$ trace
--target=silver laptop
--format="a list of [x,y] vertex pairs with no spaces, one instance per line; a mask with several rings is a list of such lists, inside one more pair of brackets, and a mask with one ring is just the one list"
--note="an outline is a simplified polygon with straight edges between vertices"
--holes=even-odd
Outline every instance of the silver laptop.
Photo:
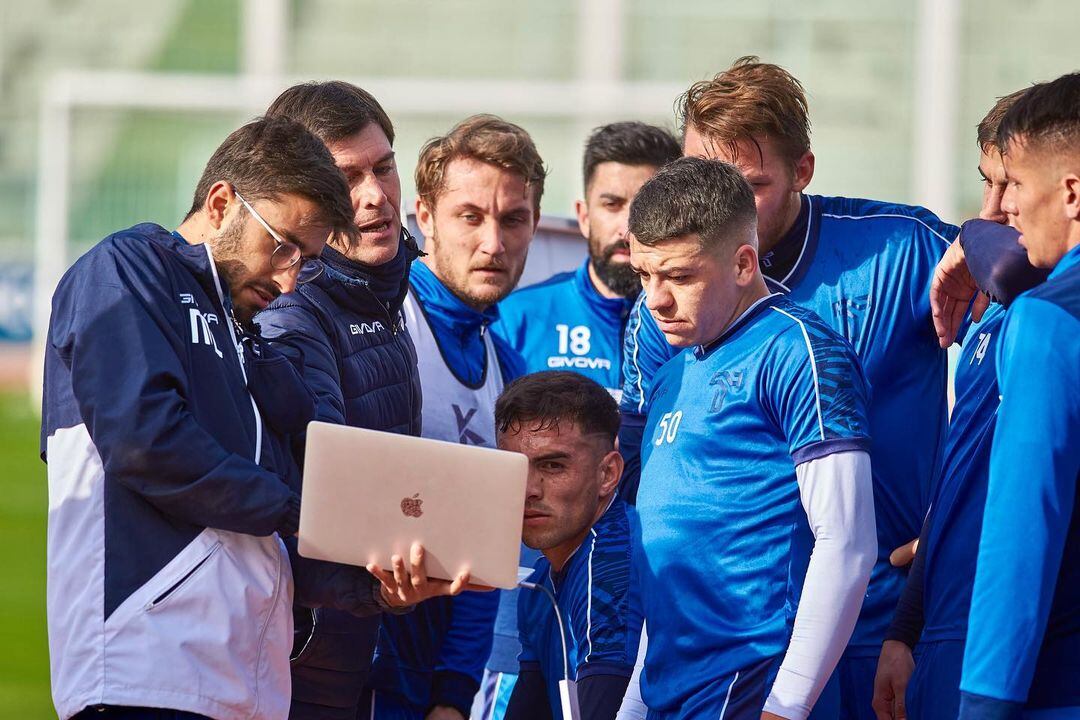
[[389,570],[393,553],[407,559],[412,542],[422,542],[426,551],[426,569],[430,578],[451,579],[464,569],[470,570],[472,583],[504,588],[516,587],[528,461],[523,454],[317,422],[308,426],[298,547],[302,556],[362,566],[374,562]]

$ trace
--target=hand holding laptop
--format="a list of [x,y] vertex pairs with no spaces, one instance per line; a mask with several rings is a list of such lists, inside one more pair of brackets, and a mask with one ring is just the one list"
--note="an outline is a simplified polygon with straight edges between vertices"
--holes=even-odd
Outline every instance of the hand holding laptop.
[[381,595],[390,607],[406,607],[437,596],[456,596],[465,590],[476,591],[492,591],[492,587],[470,584],[470,573],[466,571],[460,572],[453,581],[430,579],[426,575],[424,549],[422,543],[414,542],[410,549],[409,567],[406,567],[404,559],[397,554],[391,557],[392,571],[385,570],[375,563],[367,564],[366,569],[381,582]]
[[308,427],[298,547],[301,556],[364,567],[382,582],[383,600],[397,608],[436,596],[497,587],[509,589],[516,586],[528,461],[523,454],[313,421]]

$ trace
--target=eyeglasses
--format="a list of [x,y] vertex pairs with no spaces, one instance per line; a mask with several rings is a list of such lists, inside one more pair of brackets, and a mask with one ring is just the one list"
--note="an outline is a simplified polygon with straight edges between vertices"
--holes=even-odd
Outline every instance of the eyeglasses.
[[270,258],[271,267],[277,270],[285,270],[293,267],[299,262],[301,263],[297,280],[298,284],[309,282],[319,276],[324,268],[322,262],[316,258],[303,258],[302,250],[297,244],[283,239],[241,195],[234,188],[234,193],[247,210],[270,235],[277,244]]

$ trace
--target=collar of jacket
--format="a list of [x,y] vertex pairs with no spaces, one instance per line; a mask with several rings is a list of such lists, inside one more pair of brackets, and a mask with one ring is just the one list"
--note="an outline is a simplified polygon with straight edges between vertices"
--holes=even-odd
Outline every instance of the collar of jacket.
[[446,287],[427,265],[421,262],[412,262],[411,284],[429,320],[438,326],[439,331],[448,332],[463,339],[477,333],[483,334],[487,327],[499,319],[499,312],[496,304],[481,312],[467,305]]
[[399,312],[409,286],[410,268],[414,259],[423,254],[409,233],[403,229],[398,251],[393,259],[380,265],[370,265],[352,260],[330,246],[325,247],[321,256],[325,271],[312,282],[322,290],[340,307],[360,312],[371,312],[374,306],[381,304],[382,308],[392,316]]
[[[211,298],[223,298],[224,308],[231,316],[232,310],[230,289],[227,283],[211,266],[210,255],[202,244],[191,244],[177,231],[170,232],[159,226],[152,223],[147,223],[136,227],[140,232],[145,232],[155,243],[174,254],[182,265],[186,267],[199,282]],[[217,282],[220,277],[220,287]]]

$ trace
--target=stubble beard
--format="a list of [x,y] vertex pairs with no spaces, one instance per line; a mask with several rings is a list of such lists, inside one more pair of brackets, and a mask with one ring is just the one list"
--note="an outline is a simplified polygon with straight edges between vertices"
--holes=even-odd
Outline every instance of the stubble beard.
[[[502,287],[491,285],[485,285],[487,292],[476,292],[469,284],[470,269],[466,269],[460,273],[456,272],[451,262],[446,264],[441,262],[438,253],[432,253],[433,257],[435,274],[451,292],[468,305],[481,312],[501,301],[513,291],[517,286],[524,269],[524,262],[515,274],[510,277],[511,282]],[[439,234],[436,228],[431,239],[433,243],[438,244],[439,240]],[[498,266],[509,273],[511,269],[504,264]]]
[[255,313],[254,309],[241,305],[235,305],[236,297],[243,284],[243,280],[249,273],[247,266],[240,258],[244,224],[237,217],[215,238],[208,242],[213,252],[213,260],[220,278],[229,291],[230,296],[234,303],[234,313],[237,320],[243,324],[249,324]]

